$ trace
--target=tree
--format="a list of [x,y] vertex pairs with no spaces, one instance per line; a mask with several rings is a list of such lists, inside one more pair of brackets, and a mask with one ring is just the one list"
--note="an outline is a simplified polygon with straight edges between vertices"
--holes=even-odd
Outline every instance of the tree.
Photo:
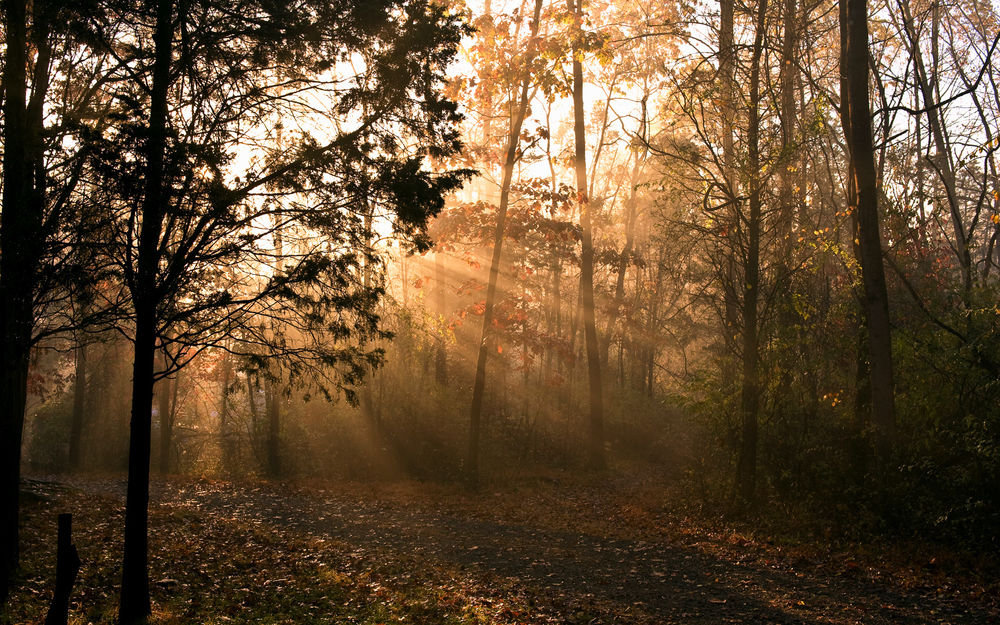
[[895,403],[888,299],[882,255],[874,143],[869,100],[868,17],[867,0],[845,0],[841,5],[840,22],[841,44],[841,119],[849,157],[848,200],[856,224],[858,260],[861,267],[863,290],[863,308],[867,337],[872,413],[877,435],[877,445],[880,461],[887,460],[895,430]]
[[0,314],[0,356],[3,360],[2,377],[3,398],[0,402],[3,449],[3,529],[2,580],[5,601],[9,580],[18,563],[18,507],[22,431],[26,396],[28,361],[31,341],[32,293],[34,289],[32,272],[22,270],[35,264],[27,244],[40,229],[39,191],[31,159],[33,138],[41,131],[33,127],[25,101],[27,93],[27,2],[11,1],[4,5],[6,44],[4,64],[4,143],[3,198],[0,234]]
[[740,404],[741,410],[741,443],[737,467],[738,496],[744,504],[752,504],[755,499],[757,471],[758,417],[760,402],[760,317],[759,305],[761,272],[762,206],[763,185],[761,167],[760,113],[761,91],[761,69],[768,0],[758,0],[749,84],[747,144],[748,158],[747,162],[749,195],[747,215],[738,217],[741,221],[737,228],[746,227],[745,255],[743,259],[741,310],[743,346],[743,372]]
[[[453,125],[459,120],[455,106],[441,95],[441,81],[464,28],[444,7],[421,0],[367,3],[313,1],[285,7],[266,2],[183,2],[158,0],[150,16],[143,7],[123,7],[136,31],[105,45],[133,55],[114,96],[120,105],[120,125],[105,137],[99,167],[106,180],[114,180],[110,219],[115,225],[114,241],[131,313],[123,327],[132,337],[134,353],[125,538],[119,618],[122,623],[140,622],[150,611],[147,554],[151,406],[154,382],[175,372],[206,347],[223,346],[260,364],[271,354],[293,363],[321,363],[331,384],[349,394],[368,364],[378,363],[378,352],[362,348],[366,340],[379,334],[373,306],[380,292],[358,288],[356,247],[362,204],[374,201],[399,233],[426,247],[425,220],[441,208],[443,194],[459,186],[466,171],[432,172],[426,162],[447,157],[460,147]],[[287,263],[281,271],[270,270],[275,238],[295,231],[299,247],[282,253]],[[296,116],[300,129],[291,148],[276,140],[286,116]],[[262,317],[280,319],[293,329],[276,336],[256,322]],[[168,367],[157,371],[153,361],[157,348],[167,355]],[[240,150],[251,152],[249,164],[239,160]],[[350,58],[357,73],[347,75]]]
[[75,347],[74,388],[73,407],[68,458],[70,470],[78,470],[80,462],[80,452],[82,433],[85,417],[85,404],[87,385],[87,345],[81,342]]
[[538,49],[538,34],[542,0],[536,0],[530,28],[531,32],[517,87],[518,99],[512,103],[512,113],[506,144],[499,203],[497,210],[492,256],[484,310],[482,336],[478,348],[476,370],[470,414],[470,425],[469,444],[465,470],[467,483],[472,489],[479,486],[479,450],[482,408],[485,389],[487,358],[490,352],[496,348],[492,338],[498,280],[504,237],[504,231],[514,169],[520,154],[521,128],[527,113],[530,97],[533,61]]
[[594,255],[592,211],[587,182],[586,147],[586,132],[584,120],[582,49],[582,27],[583,13],[582,0],[566,0],[574,23],[572,54],[574,129],[575,145],[574,164],[576,175],[576,192],[579,205],[581,230],[581,300],[587,357],[590,407],[588,465],[594,469],[603,469],[606,465],[604,450],[604,408],[600,350],[596,327],[596,316],[594,298]]
[[79,254],[92,227],[84,221],[78,189],[89,155],[84,145],[91,128],[104,126],[107,112],[97,97],[97,86],[107,77],[106,55],[93,52],[86,44],[105,17],[91,1],[72,3],[10,1],[3,3],[5,35],[4,67],[3,194],[0,224],[0,356],[4,365],[0,370],[0,499],[3,503],[3,516],[0,520],[0,594],[6,595],[11,575],[18,565],[18,526],[21,447],[31,349],[46,339],[86,324],[85,318],[69,313],[89,275],[101,274],[100,266],[81,267]]
[[176,374],[173,378],[161,378],[157,393],[160,434],[159,449],[159,471],[161,475],[166,475],[171,472],[174,442],[173,433],[178,411],[178,397],[180,385],[180,375]]

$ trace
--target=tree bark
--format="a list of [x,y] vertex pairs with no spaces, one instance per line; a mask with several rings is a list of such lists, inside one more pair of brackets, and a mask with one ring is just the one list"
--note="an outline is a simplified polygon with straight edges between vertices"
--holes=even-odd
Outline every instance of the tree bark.
[[69,602],[72,589],[78,574],[81,562],[76,548],[72,541],[72,514],[65,513],[58,515],[57,553],[56,581],[54,595],[45,619],[45,625],[66,625],[68,621]]
[[[974,279],[969,236],[963,220],[958,194],[956,173],[949,147],[947,122],[944,108],[939,106],[940,94],[936,78],[938,61],[937,48],[940,12],[937,2],[932,5],[932,67],[928,73],[921,51],[919,38],[916,34],[908,0],[900,0],[902,17],[914,66],[914,76],[922,97],[931,138],[937,154],[931,162],[939,177],[944,188],[951,218],[955,242],[955,249],[962,274],[962,302],[967,307],[971,306],[971,296]],[[864,31],[867,38],[867,24]]]
[[[795,134],[797,119],[795,84],[797,66],[795,56],[798,40],[797,0],[785,0],[783,8],[783,36],[782,41],[779,96],[780,104],[781,150],[779,161],[778,215],[777,224],[778,252],[777,286],[787,293],[792,293],[793,249],[793,227],[796,200],[795,183],[798,160]],[[778,352],[777,367],[778,382],[774,395],[774,412],[780,420],[786,419],[792,411],[793,394],[791,390],[796,364],[798,342],[793,337],[798,319],[791,296],[779,304],[777,331],[788,347]]]
[[760,145],[760,68],[763,50],[763,38],[766,30],[767,0],[759,0],[754,44],[751,63],[748,130],[747,134],[749,187],[748,214],[746,218],[746,255],[743,265],[743,296],[742,300],[743,342],[743,376],[741,394],[742,437],[737,469],[738,494],[742,505],[754,505],[756,490],[758,429],[758,414],[760,401],[759,360],[760,345],[758,311],[760,268],[760,252],[762,191]]
[[880,461],[884,461],[889,453],[895,433],[895,412],[892,356],[888,300],[882,256],[878,208],[878,196],[872,123],[869,100],[868,29],[867,0],[843,0],[840,11],[841,57],[841,115],[849,157],[849,173],[855,192],[849,207],[856,216],[856,238],[863,285],[863,309],[868,338],[868,351],[873,421],[876,427],[876,446]]
[[123,625],[143,622],[150,613],[148,569],[148,518],[151,418],[157,326],[159,247],[164,211],[163,175],[167,130],[167,104],[173,33],[173,0],[157,0],[154,36],[154,60],[147,142],[145,147],[146,177],[141,212],[141,226],[135,272],[129,285],[135,310],[135,334],[129,450],[129,469],[126,502],[122,578],[118,621]]
[[160,474],[165,475],[170,473],[174,424],[176,416],[179,384],[179,373],[172,380],[164,378],[160,383],[164,386],[161,390],[159,405],[160,431],[160,440],[159,469]]
[[[722,125],[722,163],[725,191],[729,205],[727,212],[730,217],[727,236],[730,250],[736,250],[738,245],[737,233],[740,216],[739,182],[736,173],[736,152],[734,144],[735,94],[734,0],[720,0],[719,64],[721,102],[720,116]],[[729,354],[734,356],[734,361],[724,359],[721,374],[722,391],[727,394],[735,387],[736,378],[735,355],[737,351],[736,339],[739,327],[739,307],[736,285],[739,281],[736,275],[736,262],[730,256],[722,269],[725,286],[723,290],[724,306],[724,344]]]
[[268,430],[267,435],[267,467],[269,477],[276,479],[282,476],[280,449],[280,429],[281,417],[280,394],[273,381],[268,381],[266,392],[266,418]]
[[129,454],[121,592],[119,610],[119,622],[124,625],[143,622],[150,613],[148,573],[148,521],[149,475],[151,436],[151,408],[153,399],[155,336],[155,313],[148,305],[136,311],[135,355],[133,364],[132,405],[130,425]]
[[573,65],[573,92],[576,186],[580,212],[581,234],[581,285],[582,307],[587,358],[590,405],[588,464],[589,468],[599,470],[605,468],[604,439],[603,388],[601,366],[600,347],[597,335],[594,294],[594,256],[591,206],[587,192],[586,143],[584,116],[583,81],[580,41],[582,22],[582,1],[567,0],[569,10],[574,14]]
[[445,336],[446,284],[445,286],[442,252],[439,250],[434,253],[434,261],[437,295],[436,302],[437,314],[439,322],[437,331],[435,361],[435,379],[440,386],[446,386],[448,381],[447,362],[447,356]]
[[863,322],[859,323],[855,362],[855,393],[851,426],[851,436],[848,442],[848,457],[850,465],[851,477],[855,485],[860,486],[863,482],[868,470],[869,446],[866,434],[872,412],[871,397],[871,379],[868,355],[868,344],[866,330]]
[[75,471],[79,469],[80,462],[81,442],[83,426],[85,415],[85,402],[87,383],[87,345],[79,343],[75,351],[75,365],[73,407],[71,421],[68,458],[70,470]]
[[537,51],[542,0],[536,0],[531,27],[531,35],[520,86],[520,96],[515,113],[511,121],[503,172],[491,263],[485,305],[482,335],[478,350],[477,362],[470,416],[469,442],[465,470],[465,479],[469,488],[479,488],[479,465],[482,405],[484,396],[487,360],[492,347],[493,319],[508,204],[514,168],[519,157],[518,150],[521,127],[527,111],[531,78],[531,62]]
[[229,354],[223,345],[220,356],[221,360],[222,378],[220,385],[219,412],[219,433],[221,446],[223,470],[231,474],[235,469],[236,448],[235,441],[236,434],[233,429],[230,419],[229,410],[230,398],[229,400],[232,371],[232,365]]
[[[621,327],[621,343],[625,341],[625,320],[621,310],[624,299],[625,278],[634,247],[635,235],[635,228],[637,217],[637,202],[636,193],[646,153],[645,147],[641,152],[637,150],[635,154],[630,179],[629,195],[625,203],[625,232],[626,240],[619,258],[612,312],[607,324],[601,352],[602,356],[602,363],[606,370],[609,360],[610,348],[614,331],[616,326]],[[646,117],[647,93],[643,96],[642,105],[641,126],[639,136],[645,142],[647,138],[646,128],[647,124]]]
[[0,600],[6,601],[10,580],[19,562],[19,501],[21,449],[27,390],[27,378],[33,326],[33,301],[36,236],[40,225],[41,205],[33,182],[31,122],[26,106],[27,88],[27,2],[8,0],[3,3],[5,30],[3,128],[4,145],[2,211],[0,215],[0,315],[0,355],[3,365],[0,369],[0,455],[2,466],[0,501],[4,502],[0,529]]
[[798,41],[797,0],[784,0],[784,6],[780,80],[781,140],[782,146],[779,188],[779,218],[780,256],[782,279],[787,280],[791,265],[792,237],[795,198],[794,189],[795,174],[793,170],[796,160],[793,156],[795,152],[795,131],[797,116],[795,97],[796,52]]

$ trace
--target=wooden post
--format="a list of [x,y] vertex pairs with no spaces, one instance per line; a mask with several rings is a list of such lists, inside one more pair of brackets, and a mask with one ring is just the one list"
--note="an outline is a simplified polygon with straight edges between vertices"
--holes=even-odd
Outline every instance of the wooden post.
[[57,566],[55,593],[45,621],[45,625],[66,625],[68,620],[69,598],[80,567],[80,561],[77,550],[72,543],[72,514],[65,513],[58,516]]

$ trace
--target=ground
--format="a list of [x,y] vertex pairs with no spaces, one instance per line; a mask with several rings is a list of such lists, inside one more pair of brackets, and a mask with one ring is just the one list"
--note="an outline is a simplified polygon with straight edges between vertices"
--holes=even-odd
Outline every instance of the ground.
[[[670,510],[658,486],[624,475],[582,482],[568,477],[539,480],[472,495],[450,486],[403,483],[389,484],[240,482],[170,478],[152,483],[150,558],[154,623],[404,623],[719,624],[1000,623],[1000,606],[993,582],[930,560],[882,559],[799,544],[794,546],[696,522]],[[34,475],[25,480],[23,578],[8,610],[13,623],[41,623],[53,587],[56,514],[68,511],[74,513],[74,536],[83,564],[72,601],[70,623],[114,622],[124,494],[123,477],[66,477]]]

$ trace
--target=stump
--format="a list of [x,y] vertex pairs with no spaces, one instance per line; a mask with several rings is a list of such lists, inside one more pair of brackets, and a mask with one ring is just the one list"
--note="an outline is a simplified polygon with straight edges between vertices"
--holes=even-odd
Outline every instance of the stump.
[[67,513],[58,515],[57,565],[55,593],[45,620],[45,625],[66,625],[68,620],[69,600],[71,592],[80,568],[80,561],[76,547],[72,543],[72,515]]

